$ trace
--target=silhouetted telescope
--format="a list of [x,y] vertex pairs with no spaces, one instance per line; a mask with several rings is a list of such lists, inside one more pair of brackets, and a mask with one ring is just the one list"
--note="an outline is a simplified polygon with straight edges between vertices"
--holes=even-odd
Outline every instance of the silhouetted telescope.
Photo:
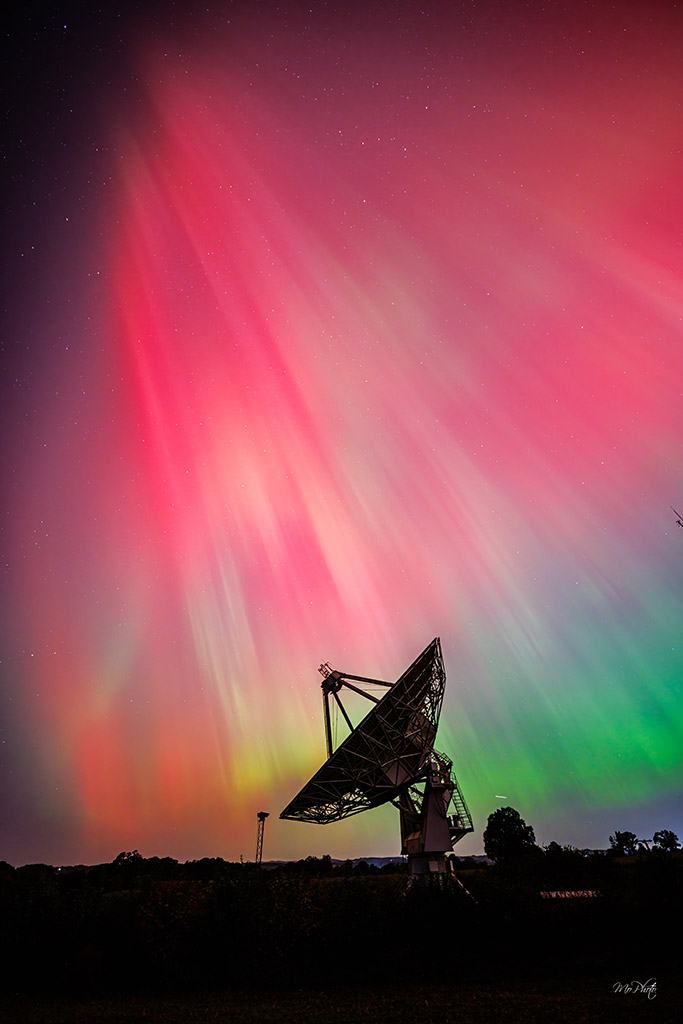
[[[326,663],[321,665],[327,761],[282,812],[279,818],[323,824],[334,822],[391,801],[400,813],[402,854],[407,855],[411,874],[444,873],[452,863],[446,858],[457,841],[473,830],[472,819],[457,782],[450,759],[434,747],[446,680],[440,642],[437,636],[395,683],[339,672]],[[346,687],[374,703],[368,715],[354,728],[339,695]],[[330,709],[330,697],[337,703],[351,734],[333,751]],[[387,691],[379,698],[357,684],[383,687]]]

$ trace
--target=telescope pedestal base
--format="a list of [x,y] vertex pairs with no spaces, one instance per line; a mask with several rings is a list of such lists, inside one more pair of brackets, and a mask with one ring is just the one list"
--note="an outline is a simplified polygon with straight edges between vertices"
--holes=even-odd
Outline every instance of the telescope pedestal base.
[[410,877],[428,875],[441,875],[453,873],[451,862],[444,852],[419,852],[421,853],[408,854],[408,864]]

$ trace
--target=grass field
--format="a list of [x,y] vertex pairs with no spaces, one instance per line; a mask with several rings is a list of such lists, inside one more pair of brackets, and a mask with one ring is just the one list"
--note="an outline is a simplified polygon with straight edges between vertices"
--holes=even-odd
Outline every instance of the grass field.
[[617,1024],[652,1021],[667,1024],[680,1021],[683,990],[680,980],[658,979],[656,998],[650,999],[643,993],[614,992],[611,978],[590,978],[580,980],[546,979],[542,981],[519,981],[496,984],[388,987],[384,988],[305,990],[265,993],[215,993],[178,997],[149,997],[137,996],[79,999],[6,998],[0,1001],[0,1018],[8,1024],[203,1024],[386,1024],[416,1021],[422,1024],[513,1024],[581,1024],[585,1022],[607,1022]]
[[[124,861],[68,875],[40,865],[0,872],[0,964],[0,1021],[15,1024],[349,1024],[513,1024],[656,1021],[665,1024],[683,1019],[683,983],[679,966],[680,922],[683,916],[683,858],[638,857],[624,863],[562,851],[559,857],[538,853],[532,861],[470,872],[466,880],[474,901],[453,884],[406,885],[405,875],[329,875],[330,865],[314,860],[275,874],[245,870],[239,865]],[[600,891],[596,898],[543,899],[540,892],[568,889]],[[647,982],[656,978],[655,998],[641,991],[615,991],[615,983]]]

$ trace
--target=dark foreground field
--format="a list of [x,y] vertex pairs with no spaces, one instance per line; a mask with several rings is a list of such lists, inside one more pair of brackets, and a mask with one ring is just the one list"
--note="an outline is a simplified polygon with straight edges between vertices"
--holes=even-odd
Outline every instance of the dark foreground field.
[[[368,1024],[490,1022],[672,1021],[681,1019],[680,928],[683,904],[683,860],[679,857],[586,860],[573,854],[553,859],[543,855],[506,867],[461,871],[471,897],[454,884],[409,885],[405,875],[380,872],[334,872],[327,858],[275,872],[216,862],[177,863],[129,856],[88,871],[58,872],[44,866],[0,870],[2,986],[0,1020],[30,1024],[104,1024],[212,1022],[219,1024],[322,1024],[359,1021]],[[568,890],[596,894],[549,899],[543,892]]]
[[269,993],[218,993],[177,996],[123,996],[93,999],[57,998],[19,998],[0,1000],[0,1017],[9,1024],[291,1024],[351,1024],[397,1024],[404,1021],[418,1021],[422,1024],[535,1024],[578,1024],[601,1021],[610,1024],[655,1021],[667,1024],[680,1021],[683,990],[669,979],[659,979],[656,998],[650,999],[644,993],[614,993],[612,979],[590,977],[572,980],[512,981],[500,983],[417,986],[389,985],[377,988],[278,991]]

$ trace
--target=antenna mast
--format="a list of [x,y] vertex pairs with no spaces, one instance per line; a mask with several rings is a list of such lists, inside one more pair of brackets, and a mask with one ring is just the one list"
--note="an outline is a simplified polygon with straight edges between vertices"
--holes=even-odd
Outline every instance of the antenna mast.
[[257,828],[256,865],[260,866],[262,859],[264,832],[265,819],[269,816],[269,812],[260,811],[256,813],[258,822]]

